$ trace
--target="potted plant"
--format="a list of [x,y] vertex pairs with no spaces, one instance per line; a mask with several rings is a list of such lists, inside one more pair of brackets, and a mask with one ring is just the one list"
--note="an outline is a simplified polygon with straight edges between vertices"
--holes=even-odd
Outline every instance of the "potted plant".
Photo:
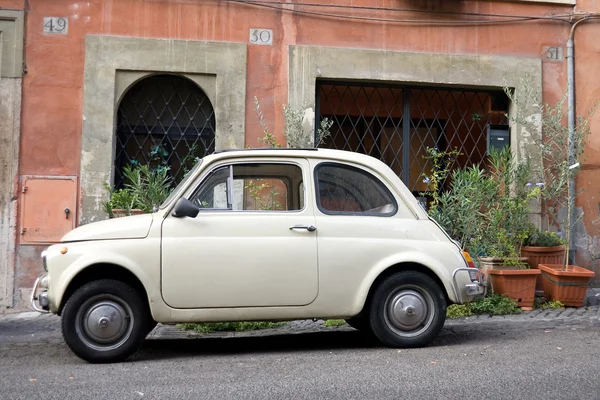
[[121,189],[115,190],[106,183],[105,187],[109,193],[109,199],[104,204],[105,213],[106,212],[110,218],[115,218],[144,213],[146,212],[139,208],[139,203],[135,195],[129,189]]
[[[530,162],[520,163],[515,162],[509,147],[500,150],[490,150],[487,171],[476,165],[465,169],[456,169],[450,175],[451,182],[447,191],[440,191],[438,186],[448,178],[450,167],[444,162],[437,162],[434,158],[432,174],[424,179],[433,198],[428,211],[462,247],[477,258],[481,269],[485,272],[494,292],[513,298],[522,307],[533,307],[536,277],[541,271],[529,269],[525,259],[519,257],[520,248],[529,234],[531,225],[528,218],[530,202],[539,194],[539,188],[527,184],[530,178]],[[429,157],[439,157],[444,160],[453,158],[451,152],[429,152]]]
[[541,271],[534,269],[530,269],[526,259],[520,256],[522,245],[529,235],[531,230],[531,224],[529,220],[530,203],[539,196],[539,187],[528,184],[531,178],[531,165],[528,159],[521,163],[516,162],[510,148],[506,147],[500,150],[491,150],[488,159],[488,171],[487,178],[492,189],[486,204],[482,204],[483,210],[482,215],[486,228],[482,233],[481,246],[485,257],[480,257],[480,264],[482,269],[489,277],[492,292],[504,295],[515,300],[520,307],[532,307],[534,303],[536,280]]
[[140,208],[145,212],[153,212],[168,196],[172,188],[172,178],[168,175],[169,167],[162,165],[157,167],[153,167],[149,165],[137,165],[132,167],[127,165],[124,169],[124,175],[126,180],[125,189],[129,190],[135,197]]
[[[542,274],[543,291],[550,300],[559,301],[565,305],[579,307],[583,305],[589,280],[595,275],[593,271],[571,264],[574,257],[570,257],[570,250],[573,245],[571,230],[578,218],[574,216],[575,197],[582,193],[573,191],[575,178],[579,170],[580,164],[590,131],[589,120],[598,107],[594,106],[586,118],[580,117],[574,126],[564,126],[566,94],[554,105],[538,105],[536,99],[528,98],[520,102],[508,88],[506,93],[515,105],[515,109],[524,110],[527,104],[537,109],[540,118],[517,114],[512,120],[529,131],[540,156],[538,174],[540,181],[542,208],[542,228],[549,232],[554,226],[565,234],[564,257],[538,263]],[[523,80],[522,85],[526,88],[530,83]],[[533,91],[524,90],[525,94]]]
[[[527,262],[532,269],[538,269],[539,264],[564,264],[566,246],[564,241],[557,232],[548,231],[535,228],[526,239],[521,249],[521,256],[527,258]],[[537,277],[536,291],[543,292],[543,286],[542,275]]]
[[152,212],[157,207],[163,202],[170,193],[172,180],[168,175],[168,168],[164,166],[154,167],[147,165],[136,165],[124,167],[125,184],[123,189],[114,190],[108,184],[106,187],[109,192],[109,200],[104,203],[105,212],[112,218],[121,217]]

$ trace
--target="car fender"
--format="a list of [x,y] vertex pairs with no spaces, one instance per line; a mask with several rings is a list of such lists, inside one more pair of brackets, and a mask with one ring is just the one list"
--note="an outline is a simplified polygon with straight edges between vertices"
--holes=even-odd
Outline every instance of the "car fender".
[[[129,271],[141,282],[147,294],[149,305],[158,300],[162,301],[160,294],[160,264],[159,253],[157,256],[156,267],[145,263],[135,262],[132,258],[120,252],[112,250],[107,246],[103,246],[102,251],[89,251],[89,242],[86,246],[80,245],[69,245],[69,256],[56,256],[49,260],[50,270],[50,302],[52,311],[57,312],[64,299],[63,298],[68,287],[75,278],[86,269],[94,265],[103,264],[113,264]],[[51,279],[57,275],[57,280]]]
[[454,269],[444,265],[436,259],[424,253],[416,251],[407,251],[396,253],[382,259],[373,266],[365,276],[359,288],[356,298],[356,303],[354,309],[363,309],[370,291],[377,278],[388,269],[398,265],[411,263],[420,265],[429,270],[436,275],[443,285],[443,289],[451,302],[457,302],[457,297],[452,284],[452,272]]

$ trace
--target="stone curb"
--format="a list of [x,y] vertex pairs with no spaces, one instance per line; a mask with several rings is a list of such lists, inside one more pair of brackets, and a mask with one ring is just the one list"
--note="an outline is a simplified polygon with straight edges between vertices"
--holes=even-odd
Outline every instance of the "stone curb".
[[[533,324],[541,326],[586,325],[600,325],[600,305],[580,308],[567,308],[552,310],[539,310],[527,311],[517,315],[504,315],[500,316],[480,315],[447,320],[443,328],[453,330],[464,330],[474,326],[495,328],[504,327],[508,329],[512,327]],[[200,333],[192,331],[183,331],[174,325],[164,325],[160,324],[149,334],[148,339],[192,339],[199,338],[216,339],[289,335],[323,332],[342,331],[353,331],[351,327],[346,325],[331,327],[325,326],[323,320],[299,320],[290,321],[288,325],[276,328],[241,332],[222,332]],[[21,330],[23,326],[35,325],[35,335],[46,332],[52,331],[59,335],[60,329],[60,321],[58,317],[52,314],[42,314],[35,312],[26,312],[0,316],[0,324],[13,325],[13,334]]]
[[[465,327],[472,325],[490,324],[494,325],[503,324],[508,325],[538,322],[543,323],[558,323],[563,324],[584,322],[588,321],[593,324],[600,324],[600,306],[577,308],[566,308],[554,310],[535,310],[515,315],[506,315],[498,316],[482,315],[446,320],[444,328]],[[347,325],[332,327],[325,326],[323,320],[299,320],[290,322],[290,325],[277,328],[243,332],[222,332],[200,333],[192,331],[183,331],[173,325],[164,325],[160,324],[149,334],[148,339],[176,339],[215,338],[253,337],[323,332],[324,331],[350,331],[355,330]]]

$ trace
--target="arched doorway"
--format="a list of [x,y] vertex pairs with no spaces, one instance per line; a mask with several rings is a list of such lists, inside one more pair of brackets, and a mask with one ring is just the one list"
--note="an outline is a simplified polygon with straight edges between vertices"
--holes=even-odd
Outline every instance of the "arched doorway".
[[123,170],[127,165],[149,164],[154,167],[161,166],[167,167],[175,182],[179,182],[196,161],[215,150],[215,118],[214,109],[207,95],[193,81],[181,76],[169,74],[161,74],[144,78],[131,87],[124,96],[117,111],[117,121],[114,164],[114,187],[118,188],[124,185]]

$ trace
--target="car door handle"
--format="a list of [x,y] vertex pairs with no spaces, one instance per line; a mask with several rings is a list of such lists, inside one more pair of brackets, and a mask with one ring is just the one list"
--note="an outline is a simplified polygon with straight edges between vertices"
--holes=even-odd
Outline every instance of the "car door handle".
[[315,226],[311,225],[307,226],[293,226],[289,228],[290,230],[303,229],[308,231],[311,232],[315,231],[317,229]]

